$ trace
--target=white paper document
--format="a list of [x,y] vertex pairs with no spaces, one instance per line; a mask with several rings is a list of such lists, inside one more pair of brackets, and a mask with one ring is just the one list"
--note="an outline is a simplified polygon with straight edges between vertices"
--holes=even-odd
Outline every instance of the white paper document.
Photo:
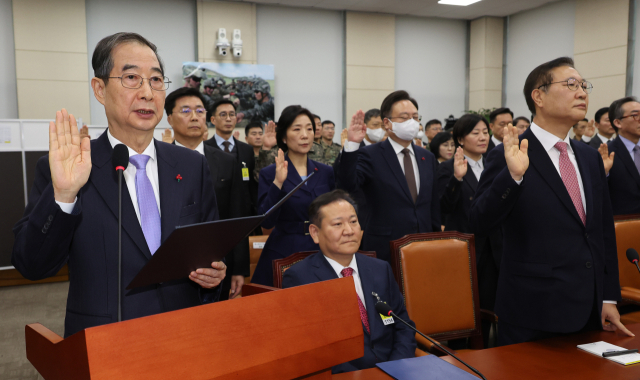
[[[598,356],[601,357],[603,353],[608,352],[612,352],[616,351],[627,350],[627,348],[616,346],[609,343],[602,341],[598,341],[600,342],[596,342],[577,346],[578,348]],[[630,354],[622,355],[603,358],[625,365],[640,363],[640,353],[632,353]]]

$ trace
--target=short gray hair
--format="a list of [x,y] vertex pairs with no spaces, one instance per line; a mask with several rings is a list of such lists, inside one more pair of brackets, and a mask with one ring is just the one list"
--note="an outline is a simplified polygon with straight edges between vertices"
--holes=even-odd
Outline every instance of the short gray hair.
[[609,108],[609,112],[608,112],[611,125],[617,130],[618,128],[615,126],[614,121],[616,119],[621,119],[623,116],[623,112],[622,107],[625,103],[632,102],[638,102],[638,100],[633,96],[623,98],[619,99],[612,102]]
[[112,51],[118,46],[124,43],[129,43],[134,42],[149,47],[155,54],[158,60],[163,77],[164,75],[164,67],[163,62],[157,52],[157,47],[139,34],[126,32],[121,32],[105,37],[97,44],[92,57],[92,65],[95,77],[102,79],[107,82],[114,64],[112,56]]

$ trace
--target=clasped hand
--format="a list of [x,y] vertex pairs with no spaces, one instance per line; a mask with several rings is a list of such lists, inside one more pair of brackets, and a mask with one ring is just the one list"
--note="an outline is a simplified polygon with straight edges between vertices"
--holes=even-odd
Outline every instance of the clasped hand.
[[202,287],[208,289],[213,288],[219,285],[225,277],[227,266],[222,262],[211,262],[211,268],[201,268],[191,272],[189,276],[190,280],[191,280],[198,284]]

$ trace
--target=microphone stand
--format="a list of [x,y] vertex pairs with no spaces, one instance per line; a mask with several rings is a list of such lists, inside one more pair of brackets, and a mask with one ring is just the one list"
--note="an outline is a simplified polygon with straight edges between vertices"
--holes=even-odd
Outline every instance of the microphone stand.
[[[399,317],[391,310],[389,306],[382,302],[376,293],[372,293],[378,300],[377,304],[384,305],[385,310],[388,310],[388,314],[401,322],[417,333],[442,350],[451,356],[471,370],[479,376],[484,380],[487,380],[480,372],[459,358],[448,349],[441,345],[436,341],[432,339],[418,330],[413,326]],[[375,308],[380,311],[377,307]]]
[[637,267],[639,272],[640,272],[640,267],[638,263],[638,262],[637,258],[636,260],[633,260],[633,262],[636,266]]
[[122,282],[121,278],[122,274],[122,220],[122,180],[124,168],[121,166],[115,169],[118,173],[118,322],[122,321],[122,303],[121,299],[122,287]]

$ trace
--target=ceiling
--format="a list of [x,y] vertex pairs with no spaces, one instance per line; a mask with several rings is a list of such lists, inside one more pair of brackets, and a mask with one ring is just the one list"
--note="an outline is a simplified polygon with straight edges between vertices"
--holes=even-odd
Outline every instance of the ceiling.
[[425,17],[435,17],[472,20],[484,16],[504,17],[522,11],[535,8],[559,0],[482,0],[468,6],[458,6],[438,4],[438,0],[231,0],[238,2],[249,2],[253,3],[299,7],[381,13],[401,15],[409,15]]

